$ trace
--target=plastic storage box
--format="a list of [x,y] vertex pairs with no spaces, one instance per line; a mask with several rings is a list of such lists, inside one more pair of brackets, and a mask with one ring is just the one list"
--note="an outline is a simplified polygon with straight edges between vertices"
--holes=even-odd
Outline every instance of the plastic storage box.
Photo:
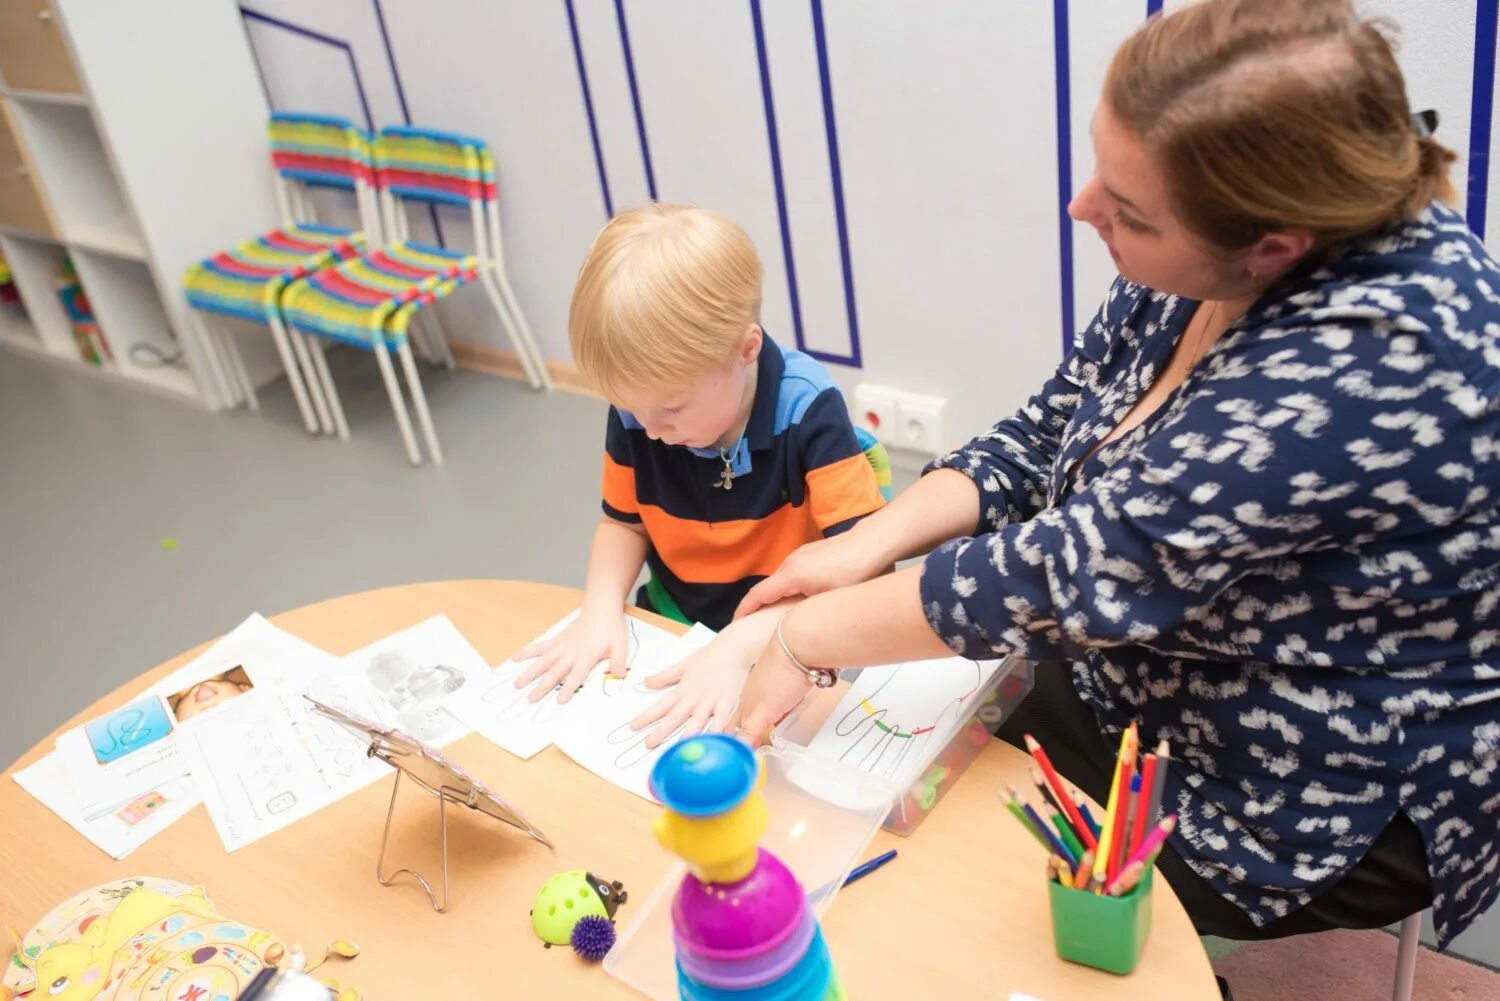
[[[918,740],[920,746],[892,752],[906,755],[894,778],[884,778],[845,763],[833,763],[846,776],[849,787],[841,792],[842,801],[857,805],[855,789],[877,789],[893,803],[883,822],[884,829],[903,836],[913,832],[985,747],[995,731],[1033,686],[1033,663],[1018,657],[1008,657],[982,686],[964,700],[961,709],[939,727],[920,734],[919,738],[892,736],[890,742],[902,739]],[[818,753],[808,747],[857,681],[841,680],[833,688],[817,690],[775,729],[771,739],[774,746]]]

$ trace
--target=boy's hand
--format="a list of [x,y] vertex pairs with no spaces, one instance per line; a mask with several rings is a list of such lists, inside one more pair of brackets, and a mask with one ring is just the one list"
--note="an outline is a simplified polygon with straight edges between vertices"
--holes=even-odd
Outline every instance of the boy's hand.
[[531,702],[539,701],[558,684],[563,685],[556,701],[566,703],[581,689],[589,674],[600,661],[608,660],[610,675],[623,678],[627,671],[628,636],[622,613],[618,610],[597,612],[585,610],[558,635],[537,641],[517,654],[515,660],[537,659],[516,680],[515,687],[519,689],[536,682],[529,696]]
[[630,722],[631,729],[635,731],[657,724],[646,739],[646,747],[656,748],[680,729],[684,737],[708,730],[725,728],[733,712],[755,653],[744,651],[743,645],[721,635],[707,646],[674,665],[645,679],[645,685],[654,689],[676,686]]

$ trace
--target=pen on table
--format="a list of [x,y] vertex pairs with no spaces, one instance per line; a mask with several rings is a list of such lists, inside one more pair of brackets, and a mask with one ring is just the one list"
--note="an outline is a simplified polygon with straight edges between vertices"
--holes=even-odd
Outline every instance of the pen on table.
[[898,850],[892,849],[861,864],[851,871],[849,875],[844,881],[843,886],[847,886],[853,882],[869,874],[897,857]]

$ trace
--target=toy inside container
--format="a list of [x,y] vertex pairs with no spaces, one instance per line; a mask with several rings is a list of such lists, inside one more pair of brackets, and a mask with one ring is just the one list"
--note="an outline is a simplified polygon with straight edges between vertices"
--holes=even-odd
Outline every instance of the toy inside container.
[[[805,888],[808,909],[821,918],[878,829],[882,818],[890,812],[894,796],[889,785],[870,775],[859,775],[797,747],[765,747],[756,753],[764,773],[762,791],[770,822],[758,844],[781,860]],[[679,996],[673,936],[672,903],[688,867],[679,860],[668,871],[637,910],[634,917],[604,961],[605,971],[648,997],[664,1001],[675,1001]]]
[[[842,678],[831,688],[816,690],[771,733],[773,747],[798,749],[829,760],[845,776],[863,776],[862,786],[849,777],[834,786],[847,799],[853,789],[881,787],[893,802],[883,822],[885,829],[902,836],[910,835],[984,749],[999,726],[1033,687],[1033,664],[1014,655],[999,662],[932,661],[933,669],[963,675],[965,663],[980,672],[972,691],[959,685],[952,700],[930,720],[899,720],[878,704],[883,668],[868,669],[852,679]],[[909,683],[920,684],[926,664],[900,665]]]

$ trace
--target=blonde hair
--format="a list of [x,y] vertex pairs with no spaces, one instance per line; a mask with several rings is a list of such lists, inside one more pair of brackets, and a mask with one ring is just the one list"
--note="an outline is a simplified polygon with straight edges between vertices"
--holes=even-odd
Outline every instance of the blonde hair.
[[1416,129],[1386,24],[1358,18],[1349,0],[1208,0],[1147,21],[1117,52],[1107,74],[1103,100],[1127,129],[1140,136],[1165,171],[1174,211],[1192,231],[1219,248],[1241,249],[1276,229],[1312,231],[1319,249],[1417,215],[1433,198],[1454,199],[1447,175],[1455,154]]
[[715,367],[729,363],[748,328],[760,320],[762,267],[753,243],[744,230],[723,215],[691,206],[658,203],[621,212],[597,236],[581,269],[570,306],[569,331],[574,361],[610,401],[619,403],[621,390],[683,388]]

